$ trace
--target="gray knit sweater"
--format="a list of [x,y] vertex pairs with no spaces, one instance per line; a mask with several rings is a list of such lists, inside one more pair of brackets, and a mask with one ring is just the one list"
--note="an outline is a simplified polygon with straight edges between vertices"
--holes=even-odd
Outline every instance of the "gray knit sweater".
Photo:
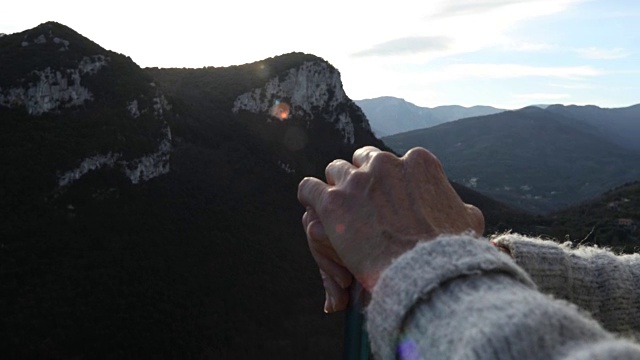
[[[619,336],[640,331],[640,255],[616,256],[602,250],[592,249],[575,250],[549,242],[512,235],[505,235],[493,241],[510,249],[516,262],[487,242],[468,236],[442,236],[435,240],[422,243],[396,260],[381,276],[372,294],[371,302],[367,309],[367,325],[374,354],[381,359],[477,359],[640,359],[640,345]],[[542,291],[576,303],[580,308],[563,300],[551,298]],[[587,311],[610,331],[619,332],[614,336],[592,318]]]

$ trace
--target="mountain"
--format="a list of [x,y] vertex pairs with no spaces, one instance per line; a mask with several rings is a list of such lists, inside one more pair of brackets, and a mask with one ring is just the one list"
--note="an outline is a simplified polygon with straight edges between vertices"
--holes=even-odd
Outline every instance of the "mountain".
[[[325,164],[336,158],[350,159],[354,150],[367,144],[390,150],[374,136],[362,111],[344,92],[337,68],[313,55],[292,53],[238,66],[195,69],[141,69],[128,57],[105,49],[62,24],[50,22],[26,31],[0,37],[0,198],[0,308],[4,314],[0,350],[6,358],[79,358],[84,357],[143,358],[286,358],[325,359],[341,356],[343,316],[322,313],[324,295],[318,270],[308,250],[300,220],[303,210],[296,200],[297,184],[303,176],[324,177]],[[528,228],[530,215],[512,209],[459,184],[453,184],[463,199],[483,209],[489,230]]]
[[116,173],[134,184],[168,173],[172,135],[168,123],[174,119],[171,108],[163,94],[155,87],[151,79],[131,59],[104,49],[70,29],[54,23],[47,23],[29,31],[0,38],[0,65],[0,113],[2,117],[0,140],[3,148],[2,165],[6,172],[0,181],[4,203],[2,218],[10,220],[23,209],[38,203],[44,198],[55,198],[90,171],[102,169]]
[[395,135],[383,138],[386,144],[401,154],[415,146],[423,146],[431,150],[442,162],[447,173],[452,179],[508,204],[535,213],[549,212],[580,203],[594,197],[607,190],[627,182],[640,179],[640,156],[597,134],[597,127],[536,106],[487,116],[469,118],[443,124],[430,128]]
[[564,238],[568,234],[572,234],[570,239],[576,242],[604,247],[611,247],[621,252],[630,253],[640,251],[640,182],[633,182],[609,191],[595,199],[574,207],[552,214],[551,219],[552,225],[548,232],[560,239]]
[[547,109],[552,112],[576,119],[590,125],[593,132],[623,147],[640,152],[640,104],[623,108],[601,108],[593,105],[583,106],[570,105],[572,106],[555,105],[549,106]]
[[141,69],[128,57],[106,50],[67,27],[53,22],[0,38],[0,166],[2,172],[0,218],[0,306],[3,310],[2,353],[9,358],[51,357],[59,358],[103,356],[107,357],[334,358],[340,355],[342,317],[322,313],[323,288],[299,222],[303,211],[296,199],[297,182],[305,175],[321,176],[328,160],[351,155],[358,146],[385,146],[374,137],[361,110],[344,94],[338,71],[325,61],[312,55],[290,54],[243,66],[184,70]]
[[504,111],[504,110],[486,106],[474,106],[469,108],[456,105],[433,107],[435,108],[419,107],[402,99],[391,97],[381,97],[372,99],[357,100],[356,104],[361,107],[371,124],[372,129],[378,137],[382,137],[413,130],[431,127],[443,123],[469,117],[488,115]]

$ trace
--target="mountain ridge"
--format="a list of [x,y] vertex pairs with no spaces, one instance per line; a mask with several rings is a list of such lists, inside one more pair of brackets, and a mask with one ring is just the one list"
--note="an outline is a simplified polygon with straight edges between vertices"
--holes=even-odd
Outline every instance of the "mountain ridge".
[[626,107],[618,108],[603,108],[593,105],[580,106],[572,105],[567,106],[559,105],[550,105],[547,110],[573,118],[581,121],[596,128],[593,132],[621,146],[640,153],[640,120],[640,103]]
[[638,171],[640,158],[633,152],[598,135],[596,127],[566,116],[536,107],[529,107],[514,111],[510,111],[492,115],[463,119],[428,128],[382,138],[390,147],[401,153],[415,146],[423,146],[434,152],[442,161],[446,171],[454,179],[514,206],[537,212],[549,211],[584,201],[622,183],[640,178]]
[[[10,358],[52,357],[69,358],[100,354],[109,357],[163,357],[167,355],[225,358],[249,358],[264,357],[320,359],[340,357],[342,317],[327,317],[322,311],[322,284],[300,225],[301,207],[296,198],[296,185],[304,175],[321,176],[328,159],[350,156],[357,146],[372,145],[387,149],[368,129],[366,118],[347,97],[331,104],[342,83],[325,81],[340,74],[321,58],[299,53],[276,57],[244,66],[181,70],[140,69],[129,57],[105,50],[59,23],[45,23],[33,29],[0,38],[0,93],[4,97],[0,104],[0,164],[4,175],[0,181],[0,239],[0,306],[7,310],[0,336],[4,336],[3,354]],[[326,75],[315,78],[327,97],[308,110],[294,101],[286,78],[310,60]],[[289,102],[291,115],[247,107],[233,111],[235,100],[256,90],[275,108]],[[85,56],[95,64],[83,72]],[[302,73],[311,76],[316,68],[307,66]],[[160,170],[129,173],[133,169]]]
[[388,96],[370,99],[356,100],[356,104],[362,108],[371,123],[371,126],[377,136],[382,137],[413,130],[430,127],[443,123],[463,118],[490,114],[500,112],[505,110],[479,105],[468,107],[456,105],[439,106],[432,108],[418,106],[399,98]]

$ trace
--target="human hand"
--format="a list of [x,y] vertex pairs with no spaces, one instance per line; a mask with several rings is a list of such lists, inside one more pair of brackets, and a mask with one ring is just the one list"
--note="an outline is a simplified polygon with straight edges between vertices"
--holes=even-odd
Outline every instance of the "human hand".
[[351,282],[351,273],[369,292],[373,289],[380,275],[396,258],[414,247],[417,242],[432,239],[441,234],[456,234],[472,231],[481,236],[484,229],[484,219],[480,210],[473,206],[463,203],[448,181],[440,163],[431,153],[422,148],[414,148],[401,158],[373,147],[364,147],[354,153],[352,163],[342,160],[335,160],[327,166],[325,174],[327,183],[315,178],[303,178],[298,189],[298,199],[307,209],[303,217],[303,223],[311,252],[320,269],[327,296],[325,311],[335,311],[344,309],[348,302],[347,288]]

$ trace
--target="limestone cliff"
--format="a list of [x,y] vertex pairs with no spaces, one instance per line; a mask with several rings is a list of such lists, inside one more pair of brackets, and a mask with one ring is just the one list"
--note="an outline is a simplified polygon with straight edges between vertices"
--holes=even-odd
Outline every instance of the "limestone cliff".
[[[31,157],[42,163],[51,164],[53,174],[44,172],[43,177],[57,180],[53,187],[66,188],[90,172],[99,169],[112,169],[126,176],[134,185],[169,172],[172,137],[168,122],[173,116],[172,106],[148,75],[127,57],[104,49],[64,25],[49,22],[32,29],[0,37],[0,117],[6,126],[11,126],[15,136],[8,139],[10,148],[15,147],[18,153],[32,151]],[[17,141],[21,138],[41,139],[32,144]]]
[[29,115],[39,115],[57,109],[83,105],[85,101],[93,101],[93,94],[89,89],[81,84],[82,76],[96,74],[102,67],[107,66],[110,59],[102,55],[86,56],[78,64],[76,68],[54,69],[48,67],[43,70],[33,70],[30,75],[38,80],[34,83],[24,78],[18,79],[13,86],[6,89],[0,88],[0,106],[12,108],[25,107]]
[[[296,68],[290,69],[284,74],[270,79],[264,86],[242,94],[236,98],[233,108],[233,112],[248,111],[254,113],[263,113],[268,114],[276,106],[282,103],[288,104],[290,115],[304,117],[310,119],[314,117],[324,119],[332,124],[342,133],[344,143],[353,144],[355,139],[354,130],[354,123],[345,104],[352,103],[344,92],[339,72],[325,62],[317,61],[307,61]],[[364,121],[361,125],[368,129],[368,122]]]

